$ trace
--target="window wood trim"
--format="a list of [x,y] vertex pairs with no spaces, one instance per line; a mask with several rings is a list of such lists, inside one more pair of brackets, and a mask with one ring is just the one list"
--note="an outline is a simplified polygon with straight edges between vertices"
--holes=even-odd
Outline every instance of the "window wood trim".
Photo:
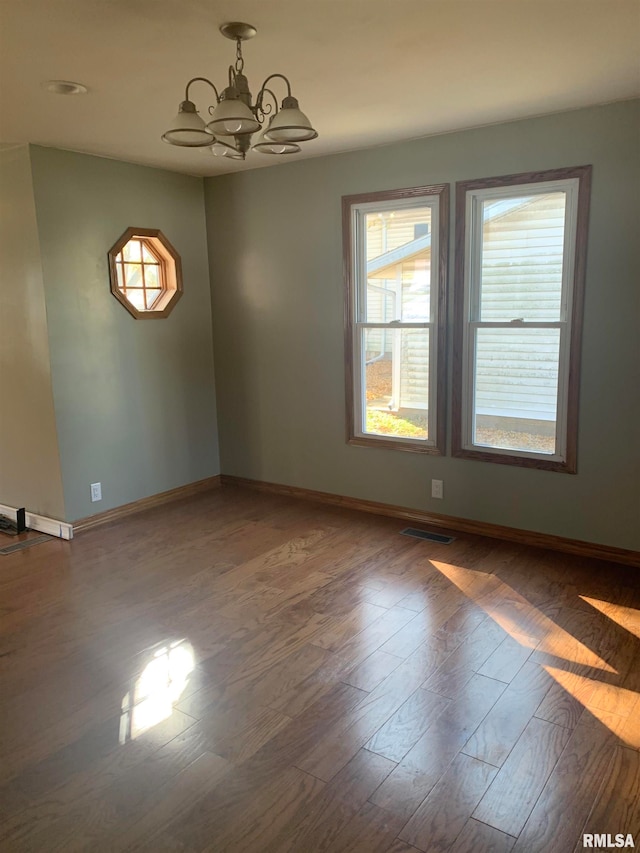
[[[440,455],[444,455],[446,447],[446,389],[447,385],[446,342],[448,257],[449,251],[449,184],[437,184],[433,185],[342,196],[342,223],[344,298],[345,381],[346,399],[346,438],[347,444]],[[353,265],[354,236],[352,226],[352,206],[375,202],[417,199],[426,196],[436,196],[439,202],[438,223],[437,316],[434,328],[437,334],[436,401],[436,428],[435,445],[426,445],[420,440],[371,435],[363,436],[357,434],[355,427],[355,410],[354,403],[356,386],[354,374],[354,335],[355,327],[354,308],[358,284],[355,280]]]
[[[168,317],[183,293],[181,257],[160,229],[128,227],[108,252],[109,274],[112,294],[135,319],[162,319]],[[162,292],[156,301],[162,307],[138,310],[121,291],[118,285],[117,266],[117,258],[128,242],[134,239],[140,239],[146,243],[149,250],[159,261],[159,280]]]
[[[592,167],[591,165],[456,182],[454,298],[454,323],[452,424],[452,453],[454,457],[567,473],[577,473],[577,440],[581,351],[590,194]],[[466,198],[469,191],[570,179],[578,178],[578,197],[576,209],[576,231],[571,315],[568,319],[570,330],[567,379],[566,448],[564,461],[517,455],[495,451],[483,451],[463,447],[463,392],[465,321],[466,227]]]

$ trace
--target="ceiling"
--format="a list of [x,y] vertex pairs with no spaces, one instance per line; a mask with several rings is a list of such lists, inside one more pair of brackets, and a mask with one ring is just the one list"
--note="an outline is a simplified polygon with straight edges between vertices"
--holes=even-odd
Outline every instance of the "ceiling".
[[[0,0],[0,143],[29,143],[75,150],[202,176],[236,171],[497,122],[630,98],[640,94],[640,0]],[[255,97],[265,76],[278,71],[290,77],[293,93],[319,133],[319,139],[303,144],[303,152],[287,158],[248,153],[246,164],[212,156],[208,150],[180,149],[161,142],[160,137],[175,114],[189,77],[206,76],[222,89],[235,55],[234,44],[221,36],[217,27],[227,20],[247,21],[257,27],[258,36],[244,46],[245,70]],[[71,80],[88,86],[88,95],[62,96],[45,91],[43,82],[53,79]],[[204,116],[210,101],[208,87],[197,83],[190,92]]]

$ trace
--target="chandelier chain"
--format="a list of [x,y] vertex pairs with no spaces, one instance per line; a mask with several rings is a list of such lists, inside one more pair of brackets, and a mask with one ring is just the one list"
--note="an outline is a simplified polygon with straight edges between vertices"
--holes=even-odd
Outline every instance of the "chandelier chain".
[[244,66],[244,61],[241,48],[242,42],[240,38],[236,38],[236,54],[235,71],[238,73],[242,73]]

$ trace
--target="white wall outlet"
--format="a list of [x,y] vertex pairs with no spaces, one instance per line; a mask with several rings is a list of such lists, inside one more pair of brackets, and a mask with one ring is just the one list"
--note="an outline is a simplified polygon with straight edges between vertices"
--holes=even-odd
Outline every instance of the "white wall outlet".
[[93,502],[102,501],[101,487],[101,483],[99,481],[98,483],[94,483],[90,485],[91,493],[91,501]]
[[431,494],[432,498],[443,499],[443,480],[431,479]]

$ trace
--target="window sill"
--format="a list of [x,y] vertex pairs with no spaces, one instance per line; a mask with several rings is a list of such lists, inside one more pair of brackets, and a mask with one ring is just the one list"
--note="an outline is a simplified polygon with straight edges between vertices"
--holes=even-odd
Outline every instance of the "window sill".
[[541,457],[523,456],[495,451],[454,447],[452,451],[453,457],[528,468],[571,474],[577,474],[575,462],[571,460],[546,459]]
[[435,445],[419,443],[415,441],[408,441],[400,439],[387,438],[383,436],[378,437],[374,436],[350,436],[347,440],[348,444],[357,446],[372,447],[383,449],[397,450],[434,455],[444,455],[443,449]]

